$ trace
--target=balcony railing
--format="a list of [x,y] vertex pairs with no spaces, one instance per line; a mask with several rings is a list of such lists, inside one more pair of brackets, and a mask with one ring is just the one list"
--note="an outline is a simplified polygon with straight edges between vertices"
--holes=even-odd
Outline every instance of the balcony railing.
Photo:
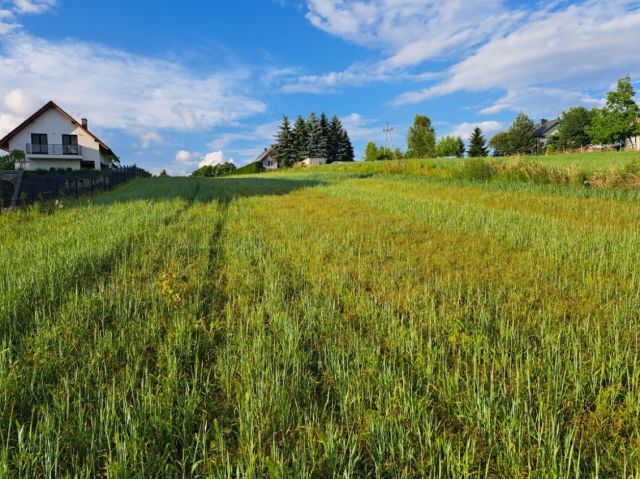
[[43,144],[26,144],[26,153],[29,154],[52,155],[63,155],[80,156],[82,153],[82,147],[78,145]]

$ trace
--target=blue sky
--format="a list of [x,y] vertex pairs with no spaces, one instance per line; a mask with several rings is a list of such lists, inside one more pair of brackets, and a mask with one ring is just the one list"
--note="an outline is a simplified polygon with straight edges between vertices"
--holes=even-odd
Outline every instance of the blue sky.
[[598,106],[617,79],[627,73],[640,80],[640,0],[609,0],[532,2],[493,0],[183,0],[179,2],[56,0],[0,0],[0,137],[47,100],[54,100],[75,117],[89,117],[90,127],[120,155],[126,164],[135,163],[156,173],[164,168],[173,174],[187,174],[199,166],[232,159],[238,166],[252,160],[272,139],[282,115],[295,116],[313,111],[339,115],[351,134],[359,157],[367,140],[384,141],[383,127],[387,120],[394,127],[394,142],[404,148],[407,129],[415,113],[430,115],[439,136],[456,133],[466,137],[473,127],[479,124],[489,135],[507,126],[518,111],[526,111],[532,118],[553,117],[571,105]]

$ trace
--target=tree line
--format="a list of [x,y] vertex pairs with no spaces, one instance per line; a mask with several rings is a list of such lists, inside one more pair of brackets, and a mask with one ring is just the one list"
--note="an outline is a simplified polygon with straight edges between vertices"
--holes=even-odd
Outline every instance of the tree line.
[[354,150],[348,134],[338,117],[334,115],[330,120],[323,112],[319,117],[312,111],[306,120],[302,116],[298,116],[295,122],[292,126],[287,116],[284,116],[276,136],[276,140],[273,146],[273,158],[278,162],[278,167],[290,167],[309,158],[326,158],[327,163],[339,162],[349,162],[354,161]]
[[637,142],[640,135],[640,109],[635,100],[635,92],[630,76],[626,76],[618,81],[616,89],[608,93],[605,107],[588,110],[582,106],[570,108],[559,117],[558,131],[543,143],[538,142],[535,136],[536,125],[530,117],[521,112],[516,117],[508,130],[496,133],[488,142],[480,128],[476,127],[470,136],[468,151],[461,136],[445,136],[436,142],[436,134],[430,119],[424,115],[416,115],[407,135],[407,150],[404,154],[398,147],[394,150],[378,146],[370,141],[365,148],[365,160],[371,161],[376,160],[411,158],[462,157],[466,154],[470,157],[487,157],[491,151],[494,156],[538,154],[564,149],[578,149],[593,145],[608,145],[623,149],[627,143]]

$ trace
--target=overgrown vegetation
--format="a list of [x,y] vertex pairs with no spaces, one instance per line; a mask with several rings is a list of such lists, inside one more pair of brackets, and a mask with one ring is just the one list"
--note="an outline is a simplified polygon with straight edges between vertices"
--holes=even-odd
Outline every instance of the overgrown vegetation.
[[[636,190],[536,186],[513,180],[522,167],[479,158],[467,160],[425,161],[410,160],[338,165],[254,177],[200,178],[158,178],[138,180],[103,196],[56,205],[38,205],[0,217],[0,312],[0,477],[634,477],[640,475],[640,375],[637,318],[640,282],[639,195]],[[430,177],[368,174],[394,167],[423,169],[452,166],[464,176]],[[623,175],[638,175],[639,166],[627,157]],[[504,182],[484,182],[501,174]]]

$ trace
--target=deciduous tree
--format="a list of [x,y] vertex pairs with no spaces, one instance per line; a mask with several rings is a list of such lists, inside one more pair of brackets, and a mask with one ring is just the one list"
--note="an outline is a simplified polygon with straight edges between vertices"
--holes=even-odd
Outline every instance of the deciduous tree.
[[413,126],[410,127],[407,138],[407,158],[421,158],[434,157],[436,153],[436,142],[435,131],[431,124],[431,120],[427,116],[417,114],[414,118]]

